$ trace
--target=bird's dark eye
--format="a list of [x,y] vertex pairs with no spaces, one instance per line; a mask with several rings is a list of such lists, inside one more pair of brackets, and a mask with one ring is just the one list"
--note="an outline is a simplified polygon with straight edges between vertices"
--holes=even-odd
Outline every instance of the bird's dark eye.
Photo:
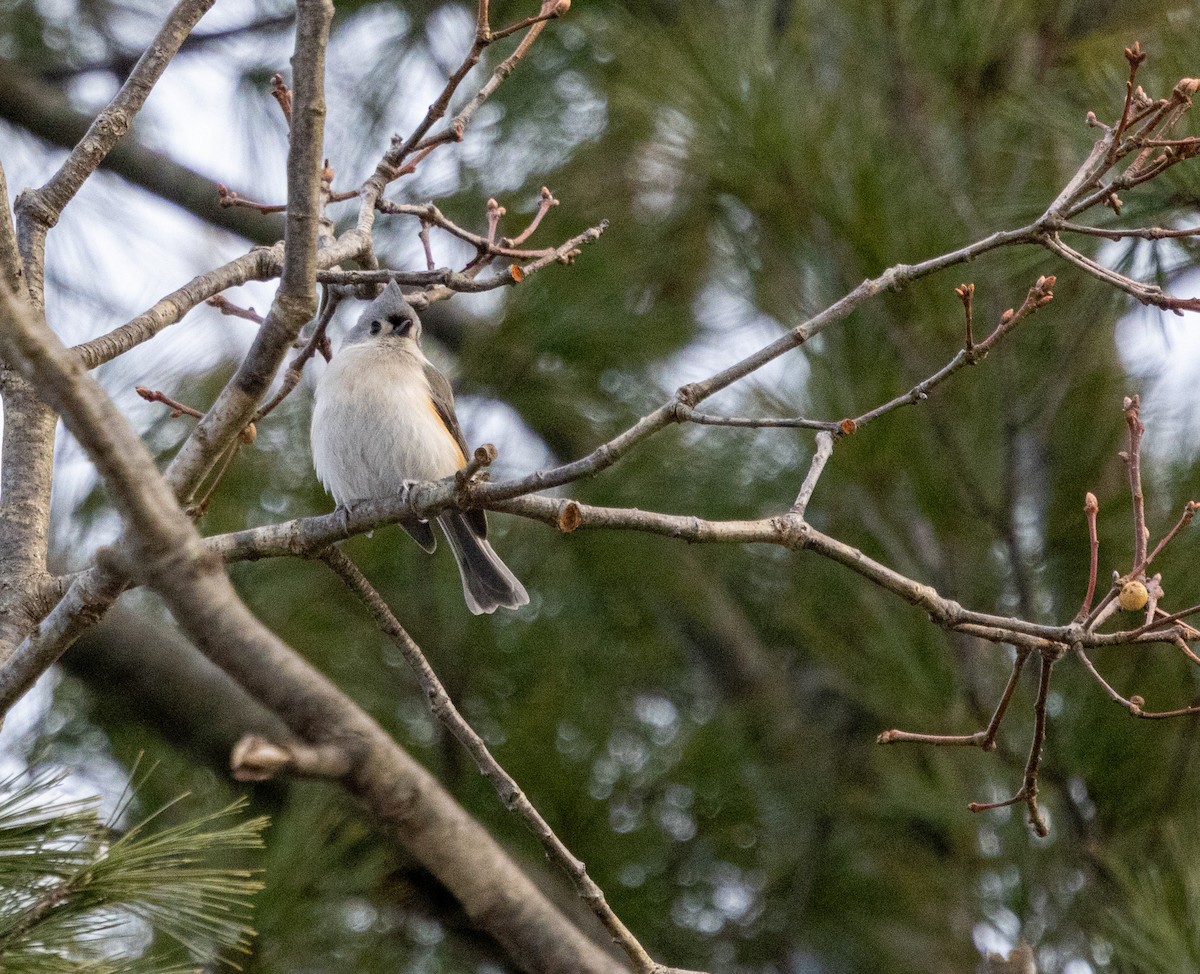
[[412,325],[412,319],[401,313],[395,313],[388,316],[387,321],[392,327],[393,332],[401,335],[407,334]]
[[381,330],[382,324],[379,320],[371,321],[370,330],[370,335],[378,335]]

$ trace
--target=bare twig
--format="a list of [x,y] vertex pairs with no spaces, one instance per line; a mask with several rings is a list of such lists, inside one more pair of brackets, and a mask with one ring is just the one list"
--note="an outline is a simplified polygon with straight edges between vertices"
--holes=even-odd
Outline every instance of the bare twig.
[[1200,298],[1180,298],[1169,295],[1156,285],[1140,282],[1107,268],[1063,243],[1057,235],[1047,234],[1042,241],[1045,247],[1086,272],[1112,286],[1131,295],[1143,304],[1151,305],[1178,313],[1200,310]]
[[1088,492],[1085,497],[1084,509],[1087,520],[1089,536],[1089,579],[1084,599],[1076,618],[1080,622],[1087,618],[1090,612],[1094,596],[1098,570],[1098,556],[1099,546],[1097,524],[1097,520],[1099,505],[1094,493]]
[[907,732],[896,729],[885,731],[878,736],[877,743],[884,744],[907,742],[947,746],[977,746],[986,751],[994,750],[1000,725],[1006,714],[1030,651],[1028,647],[1018,646],[1008,680],[987,727],[983,730],[969,735],[943,735]]
[[456,483],[460,489],[466,486],[475,476],[481,470],[489,466],[495,461],[497,454],[496,448],[493,444],[487,443],[475,449],[471,458],[465,466],[454,474]]
[[347,287],[395,281],[403,286],[425,287],[425,294],[408,295],[409,302],[419,310],[434,301],[443,299],[453,293],[477,293],[517,284],[551,264],[572,262],[584,245],[596,241],[608,227],[607,221],[603,221],[524,266],[512,264],[505,271],[480,279],[466,273],[445,269],[428,272],[408,272],[389,270],[349,271],[322,271],[317,276],[318,281]]
[[638,972],[651,974],[661,969],[607,903],[602,890],[589,876],[583,863],[570,852],[513,779],[494,758],[484,742],[461,715],[419,647],[403,627],[382,598],[353,562],[338,547],[330,547],[319,556],[366,607],[380,629],[401,653],[416,676],[435,716],[469,752],[480,771],[491,783],[507,809],[521,817],[537,836],[550,859],[574,881],[581,897],[627,955]]
[[478,253],[520,259],[528,259],[541,257],[553,252],[555,248],[525,249],[492,243],[485,237],[462,228],[446,217],[433,203],[415,204],[400,203],[389,199],[380,199],[377,205],[379,212],[392,215],[408,215],[417,217],[425,224],[436,226],[474,246]]
[[1105,228],[1088,226],[1064,221],[1057,226],[1060,231],[1100,237],[1112,240],[1121,240],[1131,238],[1151,240],[1185,238],[1200,236],[1200,227],[1184,228],[1137,227],[1133,228]]
[[1200,706],[1191,706],[1170,711],[1156,712],[1144,710],[1145,700],[1137,695],[1126,698],[1120,694],[1102,677],[1080,645],[1074,645],[1074,651],[1089,673],[1111,699],[1123,707],[1134,717],[1153,720],[1200,714]]
[[1193,501],[1188,501],[1180,518],[1176,523],[1146,558],[1145,562],[1139,566],[1135,566],[1135,572],[1144,571],[1178,534],[1184,528],[1191,522],[1197,509],[1200,509],[1200,503]]
[[1129,448],[1123,456],[1126,461],[1133,505],[1134,543],[1133,550],[1133,571],[1146,564],[1146,556],[1149,534],[1145,519],[1145,506],[1141,479],[1140,456],[1140,444],[1145,428],[1140,421],[1140,406],[1139,397],[1135,395],[1124,400],[1123,406],[1129,433]]
[[964,348],[968,355],[972,353],[974,346],[972,331],[973,305],[973,296],[975,288],[974,283],[965,283],[955,288],[955,292],[963,303],[965,319],[965,341]]
[[263,214],[281,213],[287,210],[286,204],[268,204],[252,200],[242,196],[235,191],[231,191],[223,184],[218,184],[217,190],[218,194],[218,205],[224,208],[238,206],[255,210]]
[[486,205],[487,221],[487,230],[486,241],[489,247],[493,246],[495,241],[500,218],[506,214],[506,208],[502,206],[493,198],[489,198]]
[[330,289],[312,335],[299,353],[293,359],[285,372],[279,388],[275,395],[255,413],[255,422],[260,421],[277,407],[295,388],[302,377],[304,366],[327,342],[326,332],[341,299],[341,293],[335,289]]
[[135,391],[141,398],[149,402],[161,403],[169,407],[172,418],[177,418],[183,415],[187,415],[198,419],[203,417],[203,413],[195,408],[186,405],[175,400],[158,390],[152,390],[143,386],[136,386]]
[[1174,640],[1175,644],[1189,661],[1196,665],[1200,666],[1200,657],[1190,647],[1184,638],[1180,637]]
[[422,243],[426,261],[427,270],[432,271],[437,267],[432,252],[429,231],[430,223],[422,219],[419,233],[419,237]]
[[682,404],[677,404],[676,409],[677,422],[687,422],[701,425],[742,428],[778,428],[809,429],[834,433],[843,432],[841,423],[832,421],[806,419],[801,417],[790,418],[752,417],[730,417],[702,413]]
[[868,423],[898,408],[919,403],[927,399],[930,391],[967,366],[981,362],[1001,339],[1018,325],[1053,300],[1052,290],[1057,280],[1052,276],[1042,276],[1029,291],[1021,306],[1015,311],[1011,308],[1004,312],[995,328],[984,341],[976,344],[972,341],[970,325],[972,286],[965,296],[960,295],[967,309],[967,330],[966,347],[958,352],[950,362],[937,372],[920,382],[907,392],[851,420],[843,421],[843,426],[849,426],[851,431],[859,430]]
[[526,229],[513,238],[504,238],[500,241],[504,247],[518,247],[534,233],[550,208],[559,205],[559,200],[555,199],[547,187],[542,187],[540,197],[538,210]]
[[203,491],[198,499],[186,509],[186,513],[193,518],[201,518],[207,513],[210,500],[236,456],[243,442],[251,442],[255,432],[255,427],[253,422],[242,435],[252,437],[249,441],[243,439],[235,440],[225,451]]
[[791,508],[791,514],[798,518],[803,519],[809,502],[822,472],[827,462],[832,454],[834,441],[832,434],[824,430],[816,435],[816,448],[809,469],[794,503]]
[[1026,765],[1022,787],[1012,798],[998,802],[969,804],[968,809],[973,812],[994,809],[1024,802],[1027,807],[1030,824],[1038,835],[1044,838],[1049,835],[1049,827],[1038,805],[1038,776],[1047,723],[1047,700],[1052,669],[1059,655],[1043,652],[1041,656],[1041,667],[1038,691],[1035,706],[1035,720],[1034,735]]
[[[177,323],[193,308],[223,291],[251,280],[266,280],[278,274],[277,268],[282,258],[284,248],[281,244],[271,248],[257,248],[220,267],[199,276],[157,302],[154,306],[135,318],[105,334],[72,348],[85,367],[90,369],[107,362],[153,337],[165,328]],[[229,313],[222,307],[222,313]]]
[[1139,67],[1146,60],[1146,55],[1141,51],[1139,42],[1135,41],[1131,48],[1126,48],[1124,53],[1129,66],[1129,73],[1126,85],[1126,95],[1121,117],[1115,129],[1108,159],[1110,164],[1116,161],[1121,145],[1121,141],[1130,122],[1134,99],[1135,83],[1136,75]]
[[216,309],[224,316],[236,317],[259,324],[263,324],[264,318],[253,307],[243,308],[234,304],[222,295],[218,294],[206,300],[205,304]]
[[502,29],[491,35],[491,41],[521,30],[528,24],[528,29],[515,50],[497,66],[489,78],[476,94],[454,117],[443,132],[422,141],[416,148],[421,148],[443,141],[456,141],[462,138],[462,134],[469,125],[475,113],[512,73],[550,20],[563,15],[569,10],[571,0],[542,0],[541,10],[538,16]]
[[279,105],[289,129],[291,125],[293,101],[292,91],[286,84],[282,74],[276,72],[271,78],[272,87],[271,93]]

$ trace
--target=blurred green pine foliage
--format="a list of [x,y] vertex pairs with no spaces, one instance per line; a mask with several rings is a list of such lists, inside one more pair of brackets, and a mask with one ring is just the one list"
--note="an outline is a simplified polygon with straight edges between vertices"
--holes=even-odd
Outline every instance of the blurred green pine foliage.
[[189,818],[174,815],[168,806],[134,825],[124,824],[136,795],[131,790],[107,821],[99,815],[98,799],[71,797],[65,772],[37,771],[0,780],[0,968],[12,974],[186,974],[220,962],[236,967],[238,955],[249,953],[252,930],[247,924],[252,898],[263,886],[248,869],[212,864],[212,860],[244,859],[246,850],[261,849],[266,817],[237,820],[246,803],[238,800],[220,811]]

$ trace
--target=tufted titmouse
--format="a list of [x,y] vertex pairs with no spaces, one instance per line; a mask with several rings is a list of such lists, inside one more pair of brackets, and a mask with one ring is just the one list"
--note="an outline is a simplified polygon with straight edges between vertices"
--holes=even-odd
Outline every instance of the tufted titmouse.
[[[438,480],[465,467],[467,447],[456,417],[452,389],[446,377],[427,360],[420,348],[421,322],[394,281],[362,313],[318,382],[311,428],[311,444],[316,474],[340,508],[360,500],[396,495],[405,481]],[[472,614],[490,613],[500,606],[515,609],[530,602],[527,592],[487,542],[486,514],[481,510],[444,513],[437,518],[450,544],[461,575],[466,602]],[[414,521],[402,525],[427,552],[434,552],[437,541],[428,522]]]

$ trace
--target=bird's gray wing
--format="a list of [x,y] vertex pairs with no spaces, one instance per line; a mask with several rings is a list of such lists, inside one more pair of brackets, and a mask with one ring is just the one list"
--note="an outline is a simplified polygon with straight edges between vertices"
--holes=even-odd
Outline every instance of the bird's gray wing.
[[[452,387],[445,375],[430,363],[425,363],[424,373],[430,389],[432,402],[437,413],[455,440],[464,458],[464,465],[469,455],[469,451],[456,416]],[[467,521],[479,538],[486,539],[487,535],[486,513],[480,509],[463,511]]]

